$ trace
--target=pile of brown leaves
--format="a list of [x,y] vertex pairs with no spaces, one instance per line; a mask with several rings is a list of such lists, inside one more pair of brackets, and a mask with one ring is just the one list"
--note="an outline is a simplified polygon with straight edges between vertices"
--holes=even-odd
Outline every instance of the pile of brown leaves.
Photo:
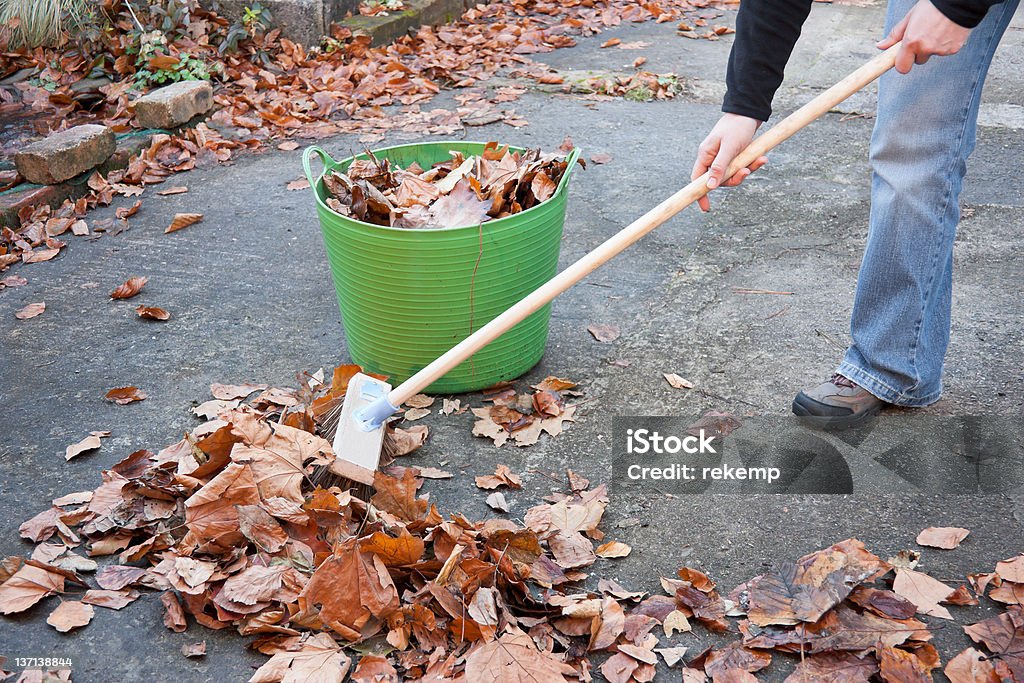
[[[445,518],[419,489],[424,478],[449,478],[441,470],[394,465],[376,475],[374,495],[366,500],[322,477],[335,457],[327,438],[355,366],[340,366],[328,383],[321,373],[304,376],[300,389],[215,384],[212,399],[193,408],[205,421],[178,442],[156,452],[139,450],[104,472],[98,488],[67,494],[21,526],[21,535],[37,544],[30,558],[10,557],[0,563],[0,614],[22,613],[51,595],[63,596],[46,621],[61,633],[88,626],[98,606],[119,611],[148,589],[159,592],[167,628],[182,633],[194,622],[209,629],[235,629],[270,659],[249,680],[259,683],[306,680],[337,681],[435,681],[562,682],[591,680],[591,655],[600,655],[602,677],[614,683],[653,681],[659,658],[671,668],[681,665],[684,681],[748,682],[772,662],[772,653],[801,656],[789,681],[928,681],[941,663],[928,624],[915,617],[950,618],[946,605],[976,604],[982,595],[1009,606],[1006,612],[964,629],[980,648],[968,648],[947,663],[944,671],[954,683],[1024,681],[1024,613],[1024,555],[1000,562],[992,573],[972,575],[955,589],[915,569],[918,554],[905,552],[885,562],[852,538],[745,582],[724,598],[708,575],[687,566],[660,582],[666,594],[648,595],[599,576],[593,591],[580,586],[596,560],[628,556],[629,545],[605,538],[600,526],[608,501],[606,489],[570,471],[565,490],[528,509],[521,524],[503,517],[473,522],[457,512]],[[507,388],[492,392],[486,415],[507,424],[533,416],[533,424],[567,414],[561,393],[571,393],[573,383],[549,377],[528,396]],[[694,622],[714,632],[739,632],[741,639],[687,658],[686,647],[660,642],[691,630]],[[521,477],[502,464],[493,475],[476,477],[476,486],[489,491],[521,489]],[[917,542],[939,548],[955,548],[969,532],[950,528],[924,530]],[[423,444],[427,429],[419,426],[389,434],[394,454],[402,456]],[[202,642],[183,647],[183,656],[203,656]],[[113,557],[101,566],[94,558]]]
[[415,163],[404,169],[394,166],[386,159],[377,159],[371,152],[367,152],[368,159],[355,159],[345,172],[332,171],[324,177],[325,186],[331,194],[326,203],[338,213],[374,224],[404,228],[444,228],[470,226],[519,213],[549,199],[554,193],[567,167],[564,154],[543,154],[538,150],[516,152],[489,141],[481,155],[464,156],[461,152],[452,152],[452,160],[436,163],[427,171]]
[[[272,389],[262,385],[213,385],[214,398],[193,410],[209,420],[159,452],[138,450],[105,472],[100,487],[63,496],[20,527],[22,536],[38,544],[30,559],[7,558],[0,569],[0,614],[25,611],[48,596],[69,593],[69,582],[85,589],[79,600],[63,599],[47,619],[57,630],[68,631],[88,625],[97,606],[118,610],[140,597],[140,588],[160,590],[167,628],[180,632],[188,628],[188,615],[202,626],[259,636],[252,646],[271,657],[251,681],[304,680],[315,671],[326,680],[343,681],[352,663],[344,645],[373,640],[389,657],[363,656],[352,675],[359,681],[384,673],[387,680],[429,678],[506,679],[541,673],[554,681],[585,667],[585,651],[558,634],[544,647],[527,634],[563,611],[537,594],[587,576],[579,570],[596,559],[590,539],[602,537],[597,528],[608,500],[604,485],[590,491],[588,481],[573,476],[573,490],[531,509],[523,526],[499,518],[475,523],[457,514],[446,520],[418,489],[422,483],[418,467],[398,467],[376,476],[374,496],[366,501],[336,487],[322,488],[313,483],[336,456],[316,427],[337,409],[356,366],[341,366],[328,386],[315,376],[299,390]],[[93,557],[117,555],[117,563],[99,567]],[[95,571],[95,588],[80,577]]]
[[566,379],[550,376],[532,387],[533,393],[518,393],[509,382],[484,390],[485,401],[492,403],[490,407],[471,409],[477,420],[473,429],[473,435],[490,438],[500,447],[510,440],[517,446],[529,446],[537,442],[543,431],[555,437],[563,431],[565,422],[574,420],[577,405],[566,405],[566,397],[579,396],[575,390],[576,383]]

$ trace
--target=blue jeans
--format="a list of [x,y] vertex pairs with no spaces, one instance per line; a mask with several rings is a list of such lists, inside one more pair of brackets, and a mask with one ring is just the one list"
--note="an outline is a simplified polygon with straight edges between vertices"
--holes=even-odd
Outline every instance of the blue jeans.
[[[956,56],[932,57],[925,65],[915,65],[907,76],[891,71],[880,79],[877,113],[870,151],[873,172],[869,234],[857,286],[851,322],[852,343],[837,371],[886,402],[907,407],[925,406],[938,400],[942,391],[942,368],[950,334],[953,246],[960,215],[959,198],[968,158],[975,146],[976,121],[983,84],[995,50],[1020,0],[1005,0],[991,9]],[[890,0],[886,32],[910,10],[916,0]]]

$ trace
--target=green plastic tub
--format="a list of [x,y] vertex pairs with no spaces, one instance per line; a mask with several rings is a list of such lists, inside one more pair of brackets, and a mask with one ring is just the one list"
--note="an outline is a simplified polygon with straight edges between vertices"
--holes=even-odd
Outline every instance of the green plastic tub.
[[[311,167],[312,156],[318,154],[326,169],[346,169],[355,156],[337,162],[315,145],[306,149],[302,160],[315,194],[318,214],[352,360],[371,372],[387,375],[392,383],[402,382],[555,275],[563,229],[569,177],[579,152],[570,153],[568,167],[550,200],[515,215],[473,226],[422,230],[400,229],[365,223],[336,213],[324,203],[328,195],[321,176],[315,176]],[[430,393],[459,393],[482,388],[523,375],[541,359],[546,343],[551,306],[544,307],[427,388]],[[482,153],[484,142],[430,142],[389,147],[372,152],[378,158],[385,158],[403,168],[415,161],[424,168],[450,158],[450,150],[468,155]]]

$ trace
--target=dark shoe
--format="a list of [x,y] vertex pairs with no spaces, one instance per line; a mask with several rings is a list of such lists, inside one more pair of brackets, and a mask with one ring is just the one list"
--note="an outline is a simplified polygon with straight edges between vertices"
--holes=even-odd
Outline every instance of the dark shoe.
[[822,429],[843,429],[860,426],[872,419],[881,410],[884,402],[842,375],[834,374],[830,380],[800,392],[792,402],[792,412],[802,420]]

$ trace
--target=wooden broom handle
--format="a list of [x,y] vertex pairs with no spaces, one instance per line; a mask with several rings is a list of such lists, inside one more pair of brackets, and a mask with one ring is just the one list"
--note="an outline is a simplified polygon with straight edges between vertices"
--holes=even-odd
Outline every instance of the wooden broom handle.
[[[414,395],[422,391],[482,348],[502,335],[648,233],[709,192],[706,184],[710,173],[705,173],[675,193],[482,327],[388,393],[388,402],[397,407]],[[737,155],[727,169],[723,183],[741,169],[746,167],[893,67],[900,44],[898,43],[875,57],[752,141],[750,145]]]

